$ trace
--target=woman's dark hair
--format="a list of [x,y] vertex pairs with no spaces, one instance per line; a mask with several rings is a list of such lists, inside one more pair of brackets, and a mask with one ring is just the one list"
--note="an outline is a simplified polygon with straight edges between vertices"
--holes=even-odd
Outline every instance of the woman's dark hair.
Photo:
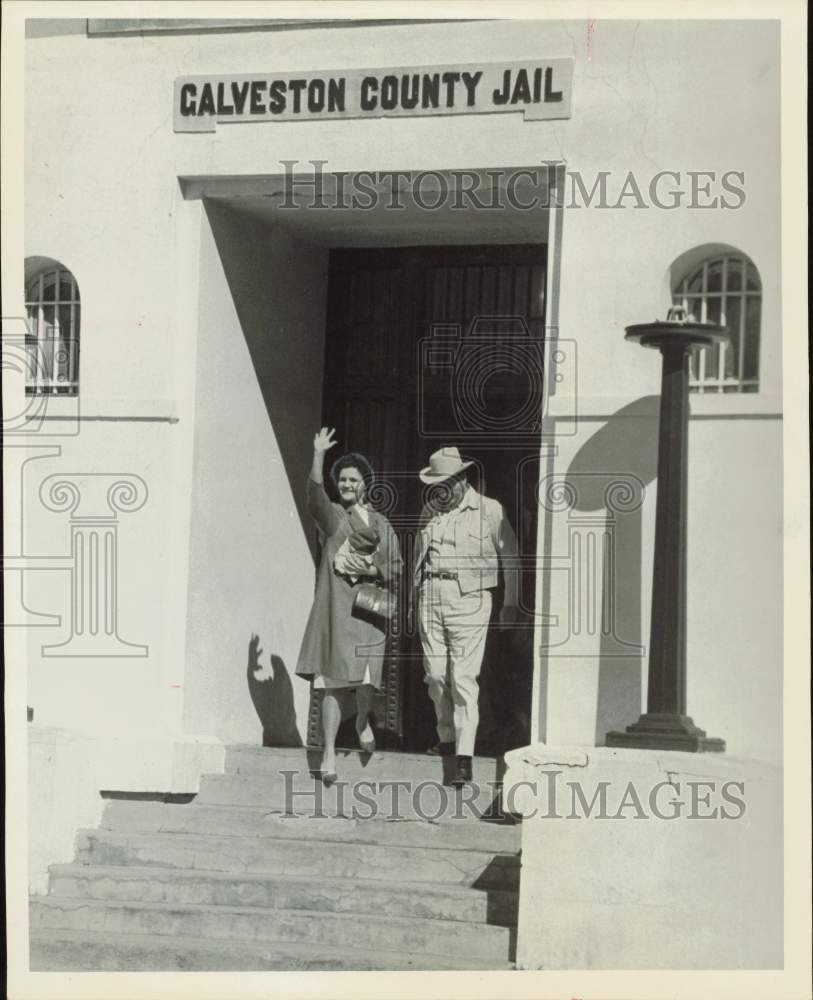
[[374,480],[374,473],[372,467],[367,459],[361,454],[351,452],[340,457],[333,464],[330,471],[330,475],[334,484],[338,487],[338,480],[342,471],[347,468],[356,468],[361,475],[367,490],[369,490]]

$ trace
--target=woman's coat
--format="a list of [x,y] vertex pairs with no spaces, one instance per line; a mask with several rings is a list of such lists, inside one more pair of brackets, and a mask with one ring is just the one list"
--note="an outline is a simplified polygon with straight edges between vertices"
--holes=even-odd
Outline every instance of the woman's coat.
[[369,622],[355,617],[351,613],[356,592],[362,584],[371,582],[391,587],[401,578],[402,562],[397,538],[387,518],[375,511],[369,510],[370,525],[378,531],[381,541],[379,548],[371,558],[380,574],[375,578],[361,577],[354,583],[334,570],[334,558],[339,548],[353,531],[364,527],[364,522],[356,510],[347,511],[340,505],[330,500],[322,484],[318,484],[309,478],[307,486],[308,507],[319,529],[322,553],[317,573],[314,603],[310,613],[295,672],[304,677],[322,676],[350,684],[361,683],[368,668],[370,681],[376,687],[380,687],[387,636],[384,630]]

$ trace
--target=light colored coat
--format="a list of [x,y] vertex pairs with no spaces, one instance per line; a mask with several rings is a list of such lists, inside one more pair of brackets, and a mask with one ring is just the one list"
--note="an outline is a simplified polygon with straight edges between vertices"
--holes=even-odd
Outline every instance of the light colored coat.
[[[374,624],[351,614],[357,591],[366,579],[352,580],[334,569],[336,553],[352,532],[366,526],[357,512],[345,510],[341,505],[331,502],[322,485],[309,480],[307,486],[308,507],[319,529],[322,553],[317,573],[315,596],[303,639],[296,669],[298,675],[306,677],[322,676],[350,684],[361,683],[367,670],[376,689],[381,685],[383,661],[386,650],[386,633]],[[378,551],[371,558],[378,572],[377,583],[391,588],[401,575],[402,565],[397,538],[387,519],[376,511],[369,511],[370,525],[378,531],[381,541]]]

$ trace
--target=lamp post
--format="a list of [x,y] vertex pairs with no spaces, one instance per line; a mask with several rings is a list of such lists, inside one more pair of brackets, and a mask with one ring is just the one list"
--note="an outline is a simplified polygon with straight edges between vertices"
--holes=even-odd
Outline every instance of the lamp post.
[[662,358],[656,520],[647,705],[647,711],[623,732],[615,731],[607,733],[606,746],[701,752],[720,752],[725,750],[725,740],[708,736],[686,713],[686,567],[689,385],[688,381],[688,359],[691,348],[710,346],[728,340],[725,326],[691,321],[682,308],[670,309],[666,320],[626,328],[626,339],[661,350]]

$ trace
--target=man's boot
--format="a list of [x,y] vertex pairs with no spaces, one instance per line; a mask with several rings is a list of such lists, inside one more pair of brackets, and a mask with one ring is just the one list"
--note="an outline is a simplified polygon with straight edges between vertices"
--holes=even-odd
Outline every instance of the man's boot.
[[455,787],[461,787],[472,782],[472,757],[464,755],[457,755],[457,765],[455,774],[451,781],[451,785]]

